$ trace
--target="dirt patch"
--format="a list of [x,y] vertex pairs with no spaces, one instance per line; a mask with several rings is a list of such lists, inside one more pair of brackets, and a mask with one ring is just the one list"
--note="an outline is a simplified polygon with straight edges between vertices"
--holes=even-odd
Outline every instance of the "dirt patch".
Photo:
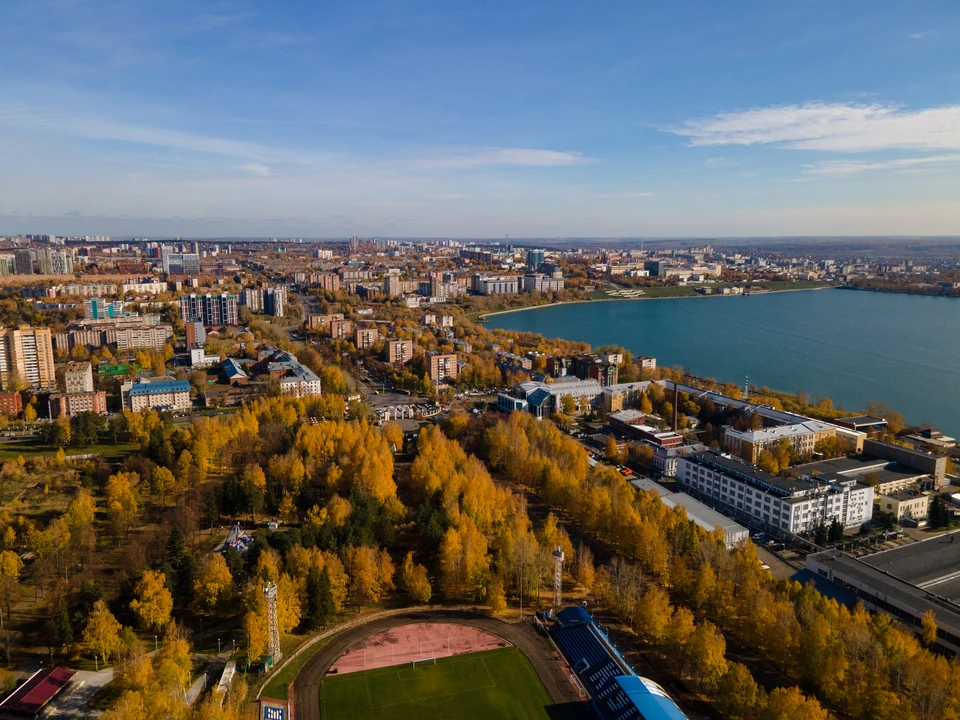
[[340,674],[410,663],[415,660],[446,657],[509,646],[508,642],[497,636],[474,627],[449,623],[415,623],[392,628],[366,638],[351,647],[333,663],[330,671]]

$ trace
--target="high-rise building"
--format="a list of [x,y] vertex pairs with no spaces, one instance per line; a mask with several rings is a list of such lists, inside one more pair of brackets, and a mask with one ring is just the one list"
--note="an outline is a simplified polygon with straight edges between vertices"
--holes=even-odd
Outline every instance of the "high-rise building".
[[542,249],[532,248],[527,250],[526,255],[526,265],[529,271],[536,271],[545,260],[545,251]]
[[39,253],[38,261],[40,268],[41,274],[73,274],[73,255],[71,250],[52,250],[48,249]]
[[237,325],[237,312],[238,300],[236,295],[223,294],[219,295],[208,294],[202,295],[192,294],[180,296],[181,314],[184,323],[199,320],[206,326]]
[[428,370],[428,375],[431,382],[435,385],[439,384],[445,380],[455,380],[458,376],[459,371],[458,362],[458,357],[456,353],[447,354],[433,353],[428,356],[429,363]]
[[401,295],[401,280],[399,274],[392,273],[385,276],[384,283],[384,294],[389,297],[397,297]]
[[124,316],[124,301],[108,301],[98,297],[92,297],[84,300],[84,318],[98,320],[98,319],[115,318]]
[[200,274],[200,257],[198,253],[177,253],[167,252],[167,248],[164,248],[162,259],[163,272],[169,275],[176,275],[195,276]]
[[262,288],[247,288],[241,291],[239,298],[239,305],[248,307],[251,312],[262,312],[264,308],[264,292]]
[[413,344],[412,340],[406,339],[393,339],[386,342],[386,354],[387,362],[393,364],[403,364],[413,358]]
[[205,343],[205,329],[202,321],[190,321],[185,323],[186,344],[188,348],[198,345],[203,346]]
[[64,375],[65,385],[65,392],[68,394],[87,393],[92,393],[94,389],[92,366],[90,362],[72,362],[68,364],[67,369]]
[[287,289],[284,287],[277,287],[273,288],[266,288],[263,292],[263,307],[265,312],[269,315],[276,317],[283,317],[285,310],[287,294]]
[[13,252],[15,259],[15,274],[33,274],[34,270],[35,251],[28,249],[17,249]]
[[6,388],[10,388],[11,380],[16,376],[29,387],[41,389],[55,389],[56,383],[51,333],[49,328],[35,328],[24,326],[19,328],[9,328],[0,330],[0,382]]

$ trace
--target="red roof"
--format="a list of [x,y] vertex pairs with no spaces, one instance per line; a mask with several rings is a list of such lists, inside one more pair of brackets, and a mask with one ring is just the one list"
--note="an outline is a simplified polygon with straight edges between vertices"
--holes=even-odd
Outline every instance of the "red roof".
[[74,671],[63,668],[46,668],[38,671],[0,703],[0,710],[20,712],[34,714],[38,713],[46,704],[58,694],[75,675]]

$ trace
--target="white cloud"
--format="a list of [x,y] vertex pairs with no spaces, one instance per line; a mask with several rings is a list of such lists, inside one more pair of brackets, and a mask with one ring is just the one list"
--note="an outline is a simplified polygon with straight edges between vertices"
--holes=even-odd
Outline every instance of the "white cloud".
[[269,166],[257,163],[248,163],[238,166],[238,169],[250,175],[265,177],[271,175],[271,170]]
[[707,118],[689,120],[678,127],[666,128],[667,132],[689,138],[693,146],[759,145],[767,144],[794,149],[840,152],[858,152],[897,149],[936,150],[960,150],[960,105],[914,111],[903,110],[895,106],[878,104],[839,104],[809,103],[802,105],[774,106],[720,114]]
[[622,193],[617,193],[597,194],[593,197],[610,199],[615,198],[637,198],[650,197],[655,194],[652,192],[626,192]]
[[895,170],[903,170],[934,165],[960,163],[960,154],[951,154],[914,158],[910,158],[878,162],[844,161],[827,161],[804,166],[804,173],[813,175],[832,176],[850,175],[868,171]]
[[928,38],[937,36],[939,33],[933,30],[928,30],[910,34],[908,38],[915,40],[923,40]]
[[577,152],[522,148],[482,147],[478,148],[457,149],[411,161],[411,165],[419,169],[436,170],[452,169],[459,170],[483,167],[502,166],[528,167],[535,168],[571,166],[584,164],[594,161]]

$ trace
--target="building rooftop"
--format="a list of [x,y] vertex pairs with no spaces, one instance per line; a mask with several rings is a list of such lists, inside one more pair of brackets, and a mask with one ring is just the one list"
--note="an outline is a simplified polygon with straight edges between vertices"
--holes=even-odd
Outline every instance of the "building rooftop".
[[955,532],[871,555],[861,559],[863,563],[918,587],[927,589],[936,594],[946,597],[955,602],[960,602],[960,582],[957,578],[960,573],[960,534]]
[[809,434],[823,432],[836,429],[834,425],[814,420],[773,427],[755,430],[739,431],[729,426],[725,428],[726,434],[736,436],[754,444],[758,443],[775,442],[781,439],[787,439]]
[[861,426],[884,425],[885,427],[887,423],[885,419],[864,415],[856,416],[837,418],[837,422],[841,421],[845,423]]
[[138,396],[149,395],[172,392],[190,392],[190,385],[188,381],[174,381],[164,381],[144,383],[137,383],[132,386],[127,394],[130,396]]
[[712,465],[724,471],[739,477],[750,483],[774,490],[782,494],[792,495],[798,493],[806,493],[822,486],[812,481],[794,478],[783,478],[766,473],[739,459],[716,452],[692,453],[687,459],[697,463]]
[[[918,611],[918,615],[930,610],[934,611],[938,624],[960,637],[960,605],[956,604],[960,594],[960,581],[954,580],[921,587],[899,578],[886,569],[877,567],[869,562],[880,556],[931,542],[925,541],[857,560],[837,550],[830,550],[809,555],[807,560],[830,567],[836,572],[870,589],[875,593]],[[955,544],[960,551],[960,543]]]
[[25,682],[17,688],[0,703],[0,713],[9,713],[24,714],[30,717],[37,716],[46,704],[58,694],[76,674],[74,671],[60,667],[40,669]]

